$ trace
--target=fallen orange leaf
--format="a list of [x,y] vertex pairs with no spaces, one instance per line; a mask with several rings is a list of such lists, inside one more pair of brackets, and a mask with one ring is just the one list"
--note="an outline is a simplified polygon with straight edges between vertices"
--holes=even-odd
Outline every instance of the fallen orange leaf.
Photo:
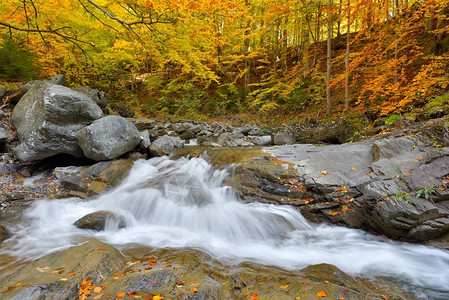
[[190,288],[190,291],[193,293],[197,292],[199,290],[195,288]]
[[69,277],[71,277],[75,275],[75,273],[74,272],[70,272],[66,275]]
[[96,293],[100,293],[102,291],[102,287],[98,286],[97,286],[92,290]]
[[316,294],[316,296],[321,297],[327,297],[327,293],[324,291],[318,291]]
[[165,298],[159,295],[156,295],[155,297],[154,295],[152,299],[155,300],[161,300]]
[[288,285],[281,285],[280,287],[281,289],[285,289],[288,288]]
[[254,293],[251,297],[252,300],[257,300],[260,298],[255,294]]
[[10,286],[7,288],[8,289],[0,293],[4,294],[8,293],[14,290],[15,288],[15,286]]
[[116,296],[117,298],[121,298],[125,296],[125,292],[118,292]]

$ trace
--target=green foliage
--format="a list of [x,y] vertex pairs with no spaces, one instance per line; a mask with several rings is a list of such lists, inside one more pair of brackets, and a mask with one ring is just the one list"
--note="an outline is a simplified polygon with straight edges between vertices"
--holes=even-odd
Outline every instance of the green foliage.
[[416,198],[420,198],[422,195],[426,200],[429,199],[430,195],[435,193],[436,192],[433,185],[430,185],[416,191],[415,196]]
[[238,87],[233,83],[224,83],[216,90],[215,95],[210,98],[207,102],[206,107],[206,111],[209,111],[217,115],[223,114],[229,112],[239,112],[248,106],[247,100],[246,100],[244,88]]
[[441,109],[447,109],[447,108],[449,104],[449,93],[445,93],[445,94],[431,98],[427,104],[424,107],[425,110],[431,113]]
[[404,201],[407,203],[411,204],[411,198],[409,194],[398,191],[393,198],[393,199],[395,202]]
[[37,75],[41,68],[37,65],[35,61],[36,55],[29,50],[24,43],[17,42],[7,37],[0,45],[0,78],[10,80],[29,80],[37,78]]
[[385,124],[388,125],[389,125],[395,121],[397,120],[401,120],[403,118],[402,116],[397,114],[392,114],[394,115],[390,115],[385,121]]

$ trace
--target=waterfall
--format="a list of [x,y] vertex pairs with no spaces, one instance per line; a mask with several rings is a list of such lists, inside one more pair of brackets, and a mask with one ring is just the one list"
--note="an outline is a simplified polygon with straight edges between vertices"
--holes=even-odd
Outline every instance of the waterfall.
[[[7,254],[30,259],[34,259],[76,244],[87,237],[95,237],[113,245],[140,244],[158,248],[196,248],[206,252],[218,259],[234,264],[244,261],[276,266],[290,270],[298,270],[309,265],[324,263],[331,264],[352,275],[376,276],[395,278],[408,284],[449,294],[449,251],[425,246],[394,242],[357,230],[325,225],[314,225],[305,220],[299,211],[287,205],[281,206],[259,203],[243,204],[230,187],[224,186],[223,182],[227,175],[226,170],[216,170],[203,158],[171,160],[167,158],[154,158],[136,161],[130,173],[120,186],[94,199],[85,200],[74,198],[51,200],[37,200],[25,214],[25,220],[13,238],[4,242],[0,254]],[[105,230],[100,232],[76,228],[73,223],[86,214],[103,210],[110,211],[120,217],[120,221],[111,219],[107,222]]]

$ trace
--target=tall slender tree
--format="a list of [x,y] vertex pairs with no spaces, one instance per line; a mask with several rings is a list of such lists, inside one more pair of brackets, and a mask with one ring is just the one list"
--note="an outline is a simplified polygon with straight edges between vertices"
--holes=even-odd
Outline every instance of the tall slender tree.
[[327,45],[327,66],[326,87],[326,93],[327,113],[330,114],[331,112],[332,105],[331,96],[331,89],[330,85],[331,75],[331,68],[332,48],[331,50],[332,42],[332,28],[333,24],[332,15],[332,9],[331,11],[332,5],[333,5],[332,0],[328,0],[328,24]]

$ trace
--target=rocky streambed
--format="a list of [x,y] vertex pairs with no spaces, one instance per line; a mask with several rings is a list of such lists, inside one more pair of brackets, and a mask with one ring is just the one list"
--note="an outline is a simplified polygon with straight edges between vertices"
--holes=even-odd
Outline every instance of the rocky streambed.
[[[328,130],[302,127],[273,129],[250,125],[239,127],[183,121],[167,122],[102,115],[108,111],[103,93],[90,89],[74,91],[63,87],[60,81],[34,81],[10,97],[21,99],[15,108],[10,106],[3,115],[5,138],[1,145],[5,152],[0,163],[1,190],[0,195],[0,299],[115,299],[129,297],[152,299],[313,299],[323,297],[334,299],[448,299],[449,265],[449,207],[447,187],[449,180],[449,135],[447,119],[431,120],[358,142],[344,143],[354,138],[354,129],[342,120],[330,124]],[[343,143],[335,145],[298,144],[312,141]],[[74,118],[80,111],[83,119]],[[33,122],[22,119],[26,114]]]

